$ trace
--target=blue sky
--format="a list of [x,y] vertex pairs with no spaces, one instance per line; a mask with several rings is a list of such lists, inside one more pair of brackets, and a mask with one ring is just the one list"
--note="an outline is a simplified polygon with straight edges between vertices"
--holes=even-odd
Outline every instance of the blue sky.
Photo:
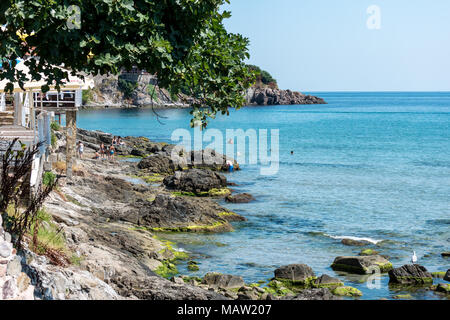
[[[258,65],[277,78],[280,88],[307,91],[450,91],[450,0],[444,0],[258,0],[231,0],[231,4],[223,7],[232,12],[232,16],[225,24],[229,31],[242,34],[250,39],[250,63]],[[376,5],[380,8],[381,18],[381,29],[375,30],[367,28],[368,13],[367,8],[372,5]]]

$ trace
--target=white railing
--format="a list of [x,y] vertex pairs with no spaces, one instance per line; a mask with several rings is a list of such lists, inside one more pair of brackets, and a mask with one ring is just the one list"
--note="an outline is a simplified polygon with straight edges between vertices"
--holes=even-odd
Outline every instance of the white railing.
[[[43,108],[63,108],[61,107],[68,108],[66,107],[72,108],[76,108],[77,104],[77,93],[74,89],[73,91],[66,91],[58,93],[59,92],[48,92],[44,94],[40,92],[34,92],[33,95],[34,106],[36,109]],[[67,96],[69,98],[66,100]]]

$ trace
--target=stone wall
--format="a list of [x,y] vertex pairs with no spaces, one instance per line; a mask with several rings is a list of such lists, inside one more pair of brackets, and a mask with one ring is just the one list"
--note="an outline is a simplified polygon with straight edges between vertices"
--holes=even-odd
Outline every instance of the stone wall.
[[14,250],[11,240],[11,235],[4,230],[2,226],[2,217],[0,214],[0,300],[34,300],[34,287],[31,283],[31,281],[27,274],[22,271],[22,258],[17,253],[15,248]]

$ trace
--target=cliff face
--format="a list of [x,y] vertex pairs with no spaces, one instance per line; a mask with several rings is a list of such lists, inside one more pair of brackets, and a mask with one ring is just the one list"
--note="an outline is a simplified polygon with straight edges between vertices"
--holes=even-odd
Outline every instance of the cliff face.
[[316,104],[327,104],[322,98],[303,94],[299,92],[288,90],[282,90],[277,88],[263,87],[254,87],[249,89],[246,96],[247,102],[250,105],[293,105]]
[[[120,89],[119,84],[118,76],[110,76],[98,76],[94,77],[95,87],[87,95],[87,99],[83,103],[86,108],[115,107],[129,107],[127,106],[143,107],[153,105],[158,107],[179,108],[188,107],[188,105],[182,102],[182,97],[181,95],[174,97],[164,88],[160,88],[157,84],[156,78],[149,77],[138,81],[136,86],[129,98],[125,97],[124,92]],[[149,87],[151,92],[155,92],[153,94],[149,94]]]

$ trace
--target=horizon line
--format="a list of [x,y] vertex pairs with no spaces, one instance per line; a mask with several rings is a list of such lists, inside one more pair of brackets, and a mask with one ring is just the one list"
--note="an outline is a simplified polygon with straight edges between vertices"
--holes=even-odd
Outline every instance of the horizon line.
[[450,93],[450,90],[439,90],[435,91],[431,90],[415,90],[417,91],[409,90],[300,90],[300,92],[307,92],[328,93]]

